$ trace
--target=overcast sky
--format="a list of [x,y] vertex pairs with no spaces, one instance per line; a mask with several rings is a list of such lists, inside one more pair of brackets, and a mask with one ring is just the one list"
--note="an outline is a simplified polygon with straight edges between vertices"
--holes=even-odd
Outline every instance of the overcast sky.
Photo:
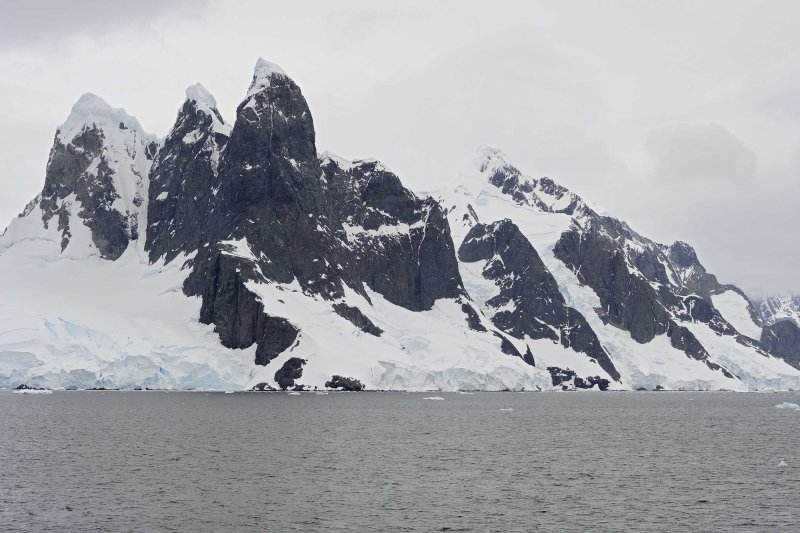
[[684,240],[695,246],[702,262],[724,282],[737,283],[753,296],[800,292],[800,38],[800,1],[553,1],[545,2],[323,1],[317,2],[112,0],[0,2],[0,227],[18,213],[41,189],[47,157],[55,131],[81,93],[91,91],[136,116],[147,131],[163,136],[171,126],[188,85],[201,81],[215,96],[225,119],[230,121],[248,86],[258,56],[281,65],[303,89],[314,116],[318,146],[348,158],[376,157],[399,174],[411,189],[432,189],[452,182],[481,143],[501,147],[527,174],[551,177],[630,223],[633,228],[661,242]]

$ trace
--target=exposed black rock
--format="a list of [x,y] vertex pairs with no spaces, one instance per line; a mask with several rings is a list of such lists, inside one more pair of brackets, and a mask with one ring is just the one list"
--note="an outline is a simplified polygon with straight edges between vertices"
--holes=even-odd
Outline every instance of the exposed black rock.
[[266,312],[263,303],[244,285],[248,280],[259,279],[252,262],[228,254],[218,248],[213,255],[206,254],[206,262],[197,264],[184,283],[185,292],[202,296],[200,322],[214,325],[223,345],[230,348],[246,348],[257,342],[255,364],[265,365],[293,344],[300,332],[284,318],[270,315]]
[[364,386],[359,380],[338,375],[334,375],[331,379],[324,384],[326,388],[343,390],[344,391],[361,391],[366,390]]
[[536,366],[534,357],[531,351],[529,346],[526,346],[526,352],[523,357],[524,361],[531,366]]
[[188,97],[179,111],[175,124],[166,139],[153,164],[150,174],[147,239],[147,246],[151,262],[163,256],[168,263],[181,252],[187,253],[198,249],[208,242],[214,227],[207,223],[215,210],[215,193],[219,189],[218,168],[219,158],[229,139],[228,129],[217,109]]
[[470,305],[464,302],[461,307],[466,316],[467,320],[468,327],[475,331],[479,331],[484,332],[488,330],[482,323],[479,315],[477,311]]
[[560,386],[564,390],[568,390],[571,388],[589,389],[595,386],[602,391],[606,391],[610,384],[609,380],[596,376],[591,376],[584,378],[577,376],[576,372],[569,369],[563,369],[553,366],[547,367],[547,369],[550,373],[553,386]]
[[510,341],[504,336],[496,331],[491,332],[500,340],[500,349],[504,354],[522,358],[522,355],[511,341]]
[[[270,71],[266,76],[257,72],[247,98],[239,107],[229,140],[210,134],[215,119],[186,103],[152,176],[159,195],[168,190],[167,201],[174,196],[174,216],[192,218],[191,210],[201,208],[182,197],[199,195],[202,183],[219,183],[216,196],[209,192],[199,206],[209,205],[205,227],[175,233],[155,231],[151,255],[172,254],[197,246],[198,252],[184,287],[186,294],[203,296],[201,321],[214,324],[225,346],[242,348],[258,342],[256,362],[263,365],[296,342],[298,330],[286,320],[273,315],[244,285],[249,282],[299,283],[304,292],[332,301],[333,310],[366,332],[378,336],[382,333],[358,308],[342,303],[345,283],[369,301],[365,286],[384,296],[388,301],[412,310],[430,309],[437,299],[464,295],[447,221],[439,205],[430,198],[420,199],[403,187],[398,178],[374,161],[342,165],[329,157],[317,158],[312,117],[298,86],[282,72]],[[151,224],[158,224],[158,216],[170,216],[170,206],[162,213],[156,207]],[[186,170],[180,161],[196,160],[197,171]],[[186,136],[185,129],[199,139],[195,143],[177,142]],[[220,155],[216,176],[212,162],[216,149]],[[225,248],[235,242],[239,252]],[[205,241],[202,247],[191,243]]]
[[14,390],[45,390],[44,388],[40,387],[33,387],[26,384],[21,384],[16,387],[14,387]]
[[707,273],[705,269],[700,262],[694,249],[687,243],[680,241],[676,241],[665,250],[675,269],[679,275],[681,282],[689,291],[705,294],[715,290],[719,287],[718,281],[714,275]]
[[342,303],[337,303],[332,306],[335,312],[352,323],[361,330],[377,337],[380,337],[383,332],[383,330],[377,326],[367,317],[363,314],[359,308]]
[[251,390],[254,391],[258,391],[262,392],[267,391],[275,391],[276,389],[267,383],[265,382],[260,382],[252,387]]
[[[116,260],[126,249],[130,241],[138,239],[138,211],[121,213],[115,206],[115,201],[121,196],[115,187],[114,175],[103,149],[106,137],[103,131],[97,127],[87,127],[65,144],[57,133],[49,158],[44,185],[39,202],[45,228],[54,222],[62,235],[61,248],[63,252],[71,238],[74,228],[70,227],[70,211],[74,210],[91,232],[93,242],[103,258]],[[66,199],[72,194],[78,205],[73,205]],[[131,207],[140,207],[143,200],[140,196],[132,201],[141,202]],[[147,176],[139,176],[140,181]]]
[[286,361],[282,367],[275,373],[275,380],[282,390],[286,390],[296,386],[294,381],[302,377],[302,368],[307,361],[304,359],[293,357]]
[[800,328],[792,321],[788,320],[784,320],[765,327],[762,332],[761,342],[768,351],[776,356],[781,358],[789,364],[800,369]]
[[414,311],[430,309],[436,300],[443,298],[455,298],[464,294],[448,223],[442,208],[431,198],[419,198],[403,186],[398,177],[373,160],[344,164],[329,156],[322,159],[326,191],[333,211],[331,217],[340,221],[336,226],[339,241],[345,244],[350,272],[346,276],[350,279],[362,282],[391,302]]
[[499,294],[488,301],[487,306],[498,310],[489,320],[503,331],[517,338],[548,339],[585,354],[596,361],[613,379],[618,380],[620,375],[584,317],[576,310],[567,306],[555,280],[542,261],[534,248],[513,222],[506,219],[489,225],[479,223],[472,227],[459,248],[459,258],[465,262],[487,261],[482,273],[486,279],[493,280],[500,290]]

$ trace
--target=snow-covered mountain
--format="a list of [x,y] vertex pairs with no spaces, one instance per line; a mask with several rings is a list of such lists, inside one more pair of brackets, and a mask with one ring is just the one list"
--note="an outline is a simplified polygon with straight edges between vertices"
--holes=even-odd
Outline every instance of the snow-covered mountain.
[[770,297],[757,302],[756,309],[762,321],[765,325],[771,325],[781,321],[789,320],[800,326],[800,295],[791,295],[793,296],[775,297]]
[[313,119],[298,85],[278,66],[259,59],[251,83],[232,123],[224,121],[213,97],[200,84],[189,87],[172,129],[162,141],[143,131],[137,120],[90,94],[81,98],[56,134],[42,190],[0,238],[0,388],[23,384],[61,388],[313,388],[534,390],[567,388],[800,389],[800,328],[791,321],[766,322],[741,291],[706,272],[689,244],[660,245],[640,235],[623,222],[596,212],[583,199],[549,179],[527,177],[498,150],[483,148],[457,188],[416,195],[378,160],[348,160],[316,150]]

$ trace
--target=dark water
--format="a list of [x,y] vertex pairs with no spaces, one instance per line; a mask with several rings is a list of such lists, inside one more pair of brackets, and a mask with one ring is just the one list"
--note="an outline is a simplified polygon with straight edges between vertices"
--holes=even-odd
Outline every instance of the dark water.
[[[773,408],[784,400],[800,404],[799,394],[672,393],[484,393],[475,395],[379,393],[313,395],[128,392],[60,392],[46,397],[0,393],[0,530],[114,531],[401,531],[664,530],[743,531],[770,530],[800,531],[800,495],[799,412]],[[444,401],[423,400],[432,395],[444,397]]]

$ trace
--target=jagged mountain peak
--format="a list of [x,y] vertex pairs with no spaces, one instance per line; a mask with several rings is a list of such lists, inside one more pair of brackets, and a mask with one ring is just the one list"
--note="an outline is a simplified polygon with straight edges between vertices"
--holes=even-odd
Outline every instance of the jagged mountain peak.
[[282,77],[289,78],[285,71],[281,67],[262,58],[258,58],[254,70],[253,79],[247,93],[247,98],[271,86],[272,80],[276,77]]
[[211,118],[210,126],[212,131],[219,133],[227,137],[231,135],[232,125],[225,122],[217,107],[217,102],[211,93],[202,85],[202,84],[198,83],[187,87],[185,92],[186,98],[183,106],[179,112],[179,118],[169,135],[173,135],[176,130],[180,130],[182,125],[181,114],[185,114],[186,111],[194,110],[204,114]]
[[190,85],[185,91],[186,99],[194,102],[200,106],[211,108],[217,108],[217,102],[211,93],[200,83]]
[[486,145],[480,145],[476,151],[474,161],[475,168],[482,173],[489,172],[495,169],[503,167],[511,167],[516,168],[511,162],[508,157],[501,149]]
[[[212,95],[200,84],[189,87],[170,134],[160,143],[151,142],[135,119],[90,93],[81,98],[54,142],[43,190],[0,240],[0,294],[11,302],[0,319],[14,325],[14,337],[0,338],[0,353],[13,353],[12,375],[0,368],[0,385],[201,387],[330,386],[332,376],[345,376],[379,389],[688,388],[797,388],[800,383],[800,328],[786,320],[770,325],[754,316],[749,301],[737,288],[720,284],[701,266],[693,249],[682,241],[663,246],[635,232],[623,221],[599,214],[576,194],[548,178],[526,175],[500,149],[483,146],[457,186],[434,198],[417,196],[379,161],[318,154],[311,112],[299,86],[279,67],[260,58],[232,129],[224,123]],[[297,383],[278,378],[286,372],[296,375]],[[103,322],[117,312],[121,320]]]
[[157,136],[146,133],[138,120],[129,114],[122,108],[115,108],[111,106],[102,98],[92,93],[87,92],[81,96],[73,106],[67,119],[58,129],[57,138],[65,144],[70,142],[85,129],[97,128],[106,132],[123,131],[129,130],[135,134],[155,141]]

